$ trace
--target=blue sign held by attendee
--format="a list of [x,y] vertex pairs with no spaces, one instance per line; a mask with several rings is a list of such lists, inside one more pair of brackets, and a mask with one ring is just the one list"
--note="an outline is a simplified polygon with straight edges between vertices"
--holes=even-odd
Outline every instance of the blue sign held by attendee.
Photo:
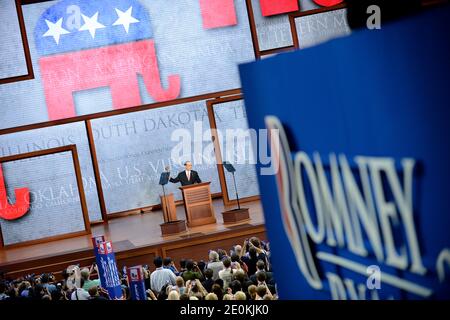
[[[101,268],[105,283],[105,288],[108,292],[111,300],[120,299],[122,298],[122,290],[120,278],[118,271],[114,251],[113,253],[112,243],[109,241],[105,241],[107,242],[100,243],[98,248],[99,264]],[[99,270],[100,273],[100,267]]]
[[147,300],[145,286],[143,270],[141,265],[137,266],[131,267],[127,269],[127,274],[129,286],[132,301],[133,300]]
[[105,242],[105,238],[104,235],[102,235],[98,236],[92,237],[92,240],[96,264],[98,272],[98,276],[100,280],[101,286],[102,288],[106,288],[106,284],[104,276],[104,271],[102,266],[100,262],[100,259],[98,249],[100,244]]
[[257,168],[268,235],[271,243],[271,258],[281,299],[450,299],[450,203],[449,199],[450,165],[450,116],[448,84],[450,80],[450,44],[447,35],[450,7],[443,7],[412,18],[385,25],[378,31],[360,30],[348,37],[335,40],[313,48],[285,54],[241,66],[241,76],[250,128],[269,130],[273,174],[264,175],[267,165],[258,164]]

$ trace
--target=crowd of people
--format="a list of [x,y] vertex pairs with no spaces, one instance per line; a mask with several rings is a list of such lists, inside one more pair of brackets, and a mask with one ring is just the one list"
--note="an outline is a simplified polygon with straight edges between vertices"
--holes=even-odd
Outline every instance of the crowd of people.
[[[270,261],[270,255],[269,244],[253,237],[246,240],[243,245],[234,245],[229,252],[222,249],[210,250],[208,256],[208,261],[194,261],[190,259],[183,259],[178,262],[179,269],[170,257],[163,258],[155,256],[153,272],[148,266],[143,266],[146,291],[148,300],[270,300],[277,299],[276,285]],[[109,300],[108,291],[101,287],[99,279],[91,279],[97,272],[95,263],[89,268],[81,268],[75,265],[70,266],[62,272],[62,278],[59,282],[52,274],[30,275],[15,280],[7,279],[3,275],[0,281],[0,300],[12,299],[58,300]],[[122,300],[131,299],[128,281],[125,270],[121,270],[122,294]]]

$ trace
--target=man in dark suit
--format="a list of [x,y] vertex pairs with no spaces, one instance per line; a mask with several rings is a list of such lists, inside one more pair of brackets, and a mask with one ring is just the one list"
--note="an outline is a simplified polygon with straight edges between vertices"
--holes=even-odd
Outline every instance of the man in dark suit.
[[184,165],[185,166],[185,170],[179,173],[176,178],[170,178],[169,181],[173,183],[177,183],[180,182],[182,186],[191,185],[196,183],[200,183],[202,182],[197,172],[193,170],[192,169],[192,164],[190,161],[186,161]]

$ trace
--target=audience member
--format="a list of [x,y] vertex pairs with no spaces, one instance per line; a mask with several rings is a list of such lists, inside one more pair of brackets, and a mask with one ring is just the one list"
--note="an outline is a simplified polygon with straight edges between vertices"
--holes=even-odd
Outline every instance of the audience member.
[[164,269],[162,265],[163,265],[163,261],[161,257],[155,257],[154,262],[154,263],[156,270],[151,273],[150,278],[150,283],[151,289],[157,293],[160,293],[164,285],[168,284],[175,285],[176,285],[176,277],[174,273],[169,269]]
[[[270,255],[269,246],[255,237],[251,237],[244,242],[244,246],[237,245],[231,248],[229,256],[224,249],[211,250],[208,255],[209,261],[205,264],[201,259],[198,263],[190,259],[180,259],[180,270],[175,267],[175,262],[170,258],[154,257],[155,270],[151,273],[147,266],[143,266],[145,286],[148,300],[268,300],[277,299],[274,277],[269,264]],[[95,278],[99,273],[94,264],[89,268],[81,268],[77,265],[71,265],[61,272],[61,280],[57,281],[52,274],[43,274],[39,276],[31,275],[14,280],[6,279],[3,274],[0,280],[0,300],[7,300],[22,299],[56,301],[67,300],[109,300],[108,291],[102,288],[99,279]],[[121,281],[123,300],[130,300],[130,290],[127,278],[124,274]]]

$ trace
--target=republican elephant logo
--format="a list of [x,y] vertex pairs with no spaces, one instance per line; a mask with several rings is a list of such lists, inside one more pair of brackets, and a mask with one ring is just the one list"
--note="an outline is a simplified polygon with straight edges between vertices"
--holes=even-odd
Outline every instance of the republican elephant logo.
[[167,80],[167,88],[163,87],[160,76],[150,16],[145,8],[136,0],[63,0],[50,7],[40,16],[34,31],[35,43],[40,56],[39,62],[47,108],[50,120],[54,120],[76,116],[73,92],[102,87],[110,87],[114,110],[142,104],[138,80],[138,74],[142,75],[146,90],[155,101],[165,101],[177,98],[180,93],[180,75],[170,75]]
[[0,218],[6,220],[15,220],[20,218],[26,214],[29,210],[30,206],[30,193],[28,188],[18,188],[14,189],[16,201],[15,204],[10,204],[7,195],[6,185],[1,164],[0,165]]

